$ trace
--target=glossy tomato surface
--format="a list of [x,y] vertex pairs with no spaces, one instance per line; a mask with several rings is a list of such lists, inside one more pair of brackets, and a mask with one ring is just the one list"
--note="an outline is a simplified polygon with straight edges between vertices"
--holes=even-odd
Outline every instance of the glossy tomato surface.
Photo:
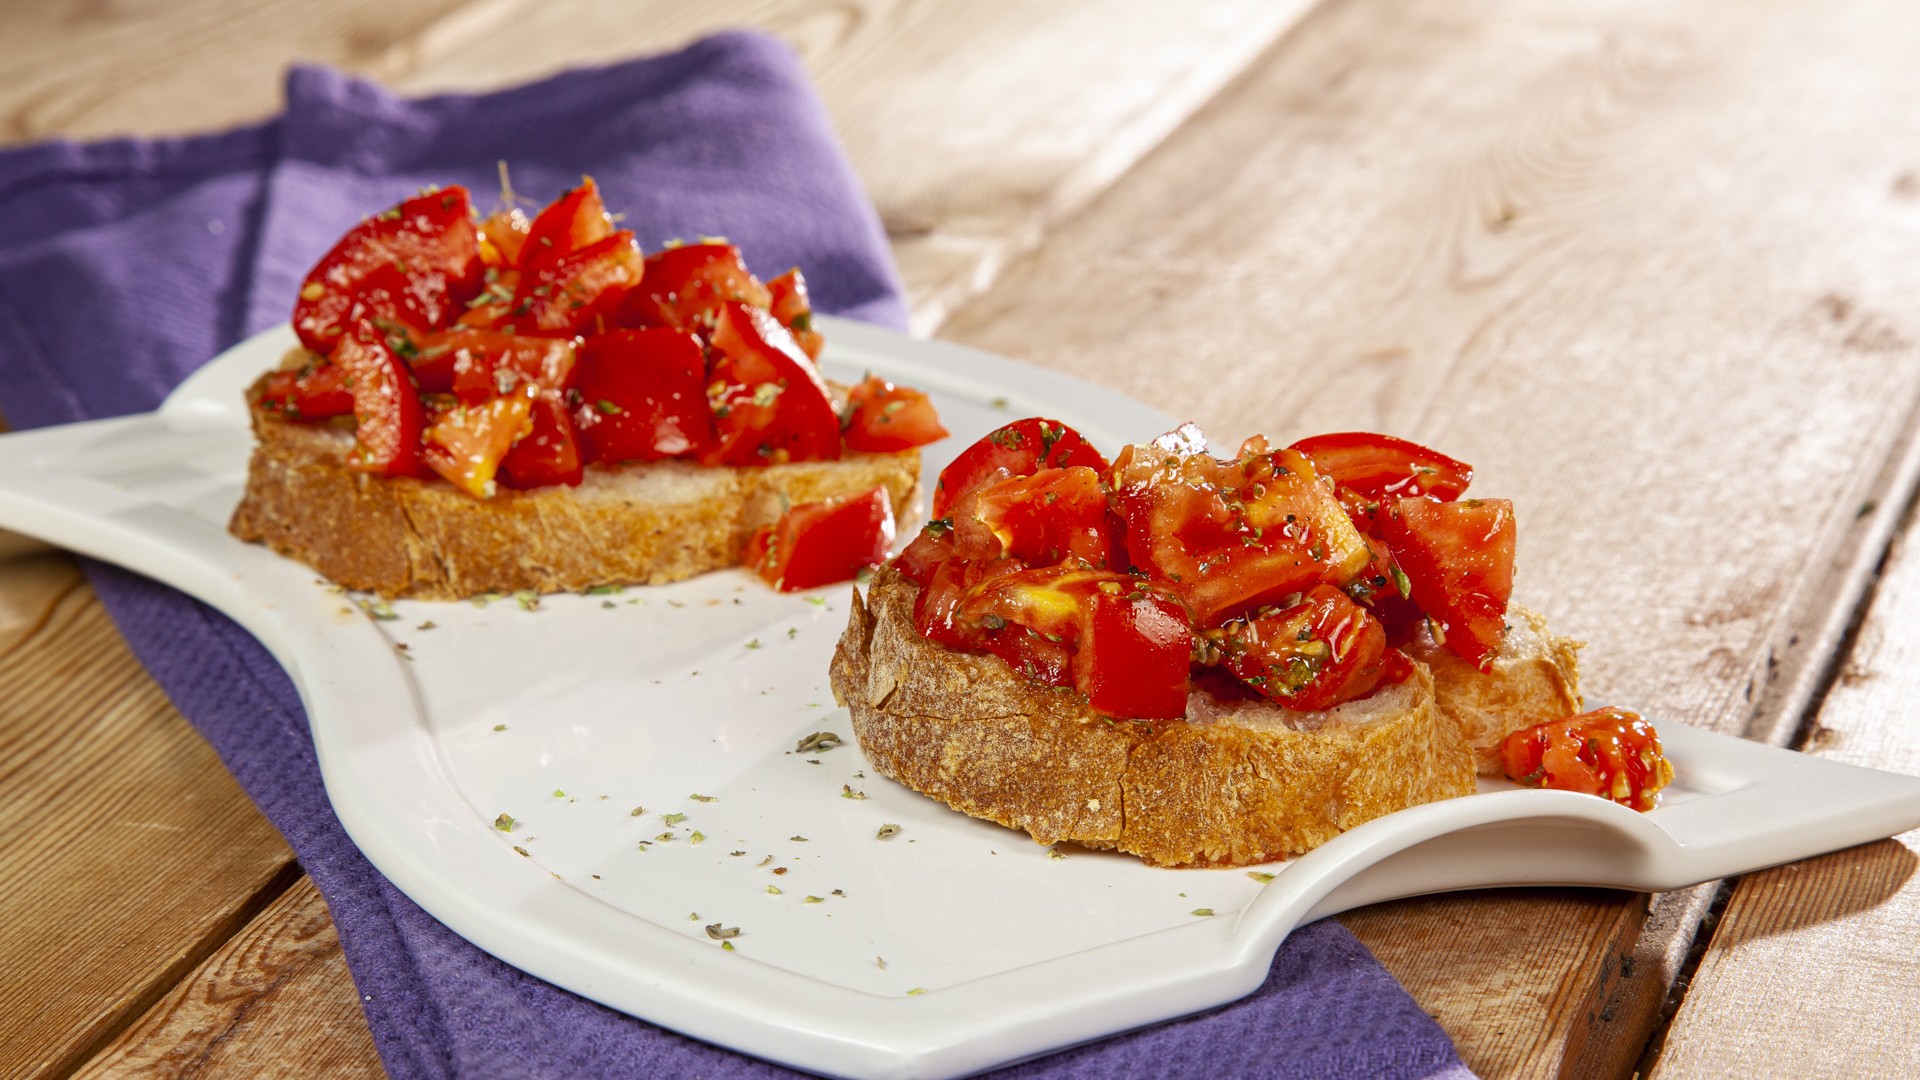
[[1640,811],[1650,810],[1657,804],[1657,793],[1673,779],[1672,766],[1665,758],[1655,729],[1637,714],[1609,706],[1560,720],[1546,722],[1511,734],[1501,747],[1505,773],[1518,783],[1596,795]]
[[580,401],[573,418],[592,459],[606,462],[647,461],[700,455],[714,446],[716,437],[706,394],[706,360],[699,341],[690,334],[663,328],[619,330],[588,338],[581,349],[574,388]]
[[1036,417],[1015,421],[988,434],[959,455],[940,473],[932,501],[934,519],[945,517],[952,504],[972,488],[992,479],[1032,475],[1044,468],[1085,466],[1104,474],[1109,466],[1107,460],[1074,429],[1056,420]]
[[263,408],[295,421],[315,421],[351,414],[355,399],[346,387],[344,371],[337,365],[322,361],[316,361],[298,369],[272,372],[263,380],[256,402]]
[[642,258],[630,232],[621,231],[545,264],[523,271],[515,288],[513,305],[507,310],[503,326],[521,334],[563,336],[604,331],[612,325],[612,318],[626,294],[642,280]]
[[425,433],[424,462],[431,470],[475,498],[490,498],[494,493],[498,468],[515,441],[528,430],[533,398],[528,393],[495,397],[472,407],[452,400],[441,410]]
[[1408,581],[1411,598],[1428,617],[1436,635],[1450,651],[1484,670],[1500,650],[1506,634],[1506,612],[1512,589],[1516,530],[1510,501],[1487,499],[1442,503],[1419,497],[1395,500],[1380,521],[1381,535]]
[[713,352],[707,394],[718,443],[702,458],[704,463],[753,466],[804,460],[837,460],[841,450],[838,415],[824,380],[786,330],[764,310],[729,301],[720,307],[709,342]]
[[769,308],[774,317],[789,329],[803,349],[810,357],[817,359],[824,345],[824,337],[813,327],[813,314],[808,286],[799,268],[794,268],[766,283],[770,298]]
[[426,417],[408,367],[388,346],[385,336],[363,320],[338,340],[329,361],[341,371],[343,384],[352,395],[356,429],[356,444],[348,465],[358,470],[386,477],[420,474],[421,437]]
[[1108,716],[1138,719],[1173,719],[1185,715],[1189,692],[1192,637],[1184,610],[1172,600],[1128,586],[1095,591],[1088,600],[1084,626],[1073,661],[1075,684],[1094,710]]
[[1386,633],[1381,624],[1339,590],[1317,584],[1295,605],[1231,622],[1212,636],[1219,645],[1225,667],[1262,695],[1289,708],[1304,711],[1321,710],[1368,695],[1393,674],[1404,674],[1404,667],[1389,663]]
[[1066,468],[1044,469],[1029,476],[1013,477],[972,489],[952,510],[950,519],[959,553],[966,557],[1013,557],[1033,566],[1048,566],[1070,561],[1094,569],[1122,568],[1123,560],[1118,520],[1109,512],[1107,494],[1098,471],[1083,465]]
[[513,261],[523,272],[537,272],[558,263],[572,253],[583,250],[612,235],[616,231],[593,180],[585,177],[581,185],[564,193],[540,212],[529,225]]
[[884,487],[876,487],[865,494],[797,505],[789,509],[774,526],[758,529],[749,541],[742,561],[780,591],[795,591],[849,580],[887,560],[896,529],[890,499]]
[[891,453],[929,444],[949,435],[927,395],[917,389],[898,385],[877,376],[870,375],[848,392],[843,435],[847,448],[860,451]]
[[357,320],[365,320],[384,331],[401,328],[423,331],[445,326],[458,316],[464,303],[478,292],[484,267],[480,259],[478,233],[470,217],[470,201],[465,188],[452,187],[411,198],[354,226],[310,271],[301,285],[293,316],[294,329],[306,348],[328,355]]
[[1291,447],[1310,457],[1323,474],[1331,477],[1335,483],[1373,501],[1391,497],[1427,496],[1442,501],[1452,501],[1465,492],[1473,476],[1472,466],[1409,441],[1375,433],[1350,432],[1317,436],[1295,442]]
[[563,394],[555,391],[536,391],[530,394],[528,428],[501,460],[498,480],[502,486],[523,490],[552,485],[576,486],[583,480],[585,458]]
[[661,326],[677,330],[703,333],[713,325],[725,303],[736,302],[765,310],[771,306],[773,298],[768,288],[749,271],[738,248],[725,242],[705,242],[672,246],[647,256],[642,284],[629,295],[620,314],[621,325],[644,327]]

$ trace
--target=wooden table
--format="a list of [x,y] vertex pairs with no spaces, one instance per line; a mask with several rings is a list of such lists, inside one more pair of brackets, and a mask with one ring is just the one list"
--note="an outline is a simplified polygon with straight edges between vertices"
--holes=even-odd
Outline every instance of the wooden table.
[[[1920,557],[1904,547],[1920,463],[1920,19],[1900,0],[1661,3],[1656,0],[1256,0],[929,4],[726,0],[698,5],[512,0],[139,0],[0,7],[0,139],[182,132],[268,114],[287,61],[335,63],[409,91],[485,87],[675,44],[723,24],[761,25],[803,53],[888,228],[920,330],[1047,365],[1149,400],[1222,433],[1380,429],[1434,444],[1479,466],[1476,488],[1517,500],[1522,531],[1519,595],[1581,638],[1591,696],[1636,705],[1664,723],[1706,726],[1857,763],[1920,773],[1920,730],[1904,716],[1920,689]],[[380,1071],[324,906],[283,843],[131,658],[67,555],[7,539],[0,567],[0,1077],[161,1071],[213,1076],[376,1074]],[[1398,902],[1344,917],[1485,1075],[1920,1075],[1919,891],[1914,834],[1728,882],[1661,897],[1575,889],[1514,890]]]

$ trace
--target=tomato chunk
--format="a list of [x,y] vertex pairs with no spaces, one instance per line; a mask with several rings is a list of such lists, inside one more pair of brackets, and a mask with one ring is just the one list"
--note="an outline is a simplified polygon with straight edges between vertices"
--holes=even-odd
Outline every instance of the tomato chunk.
[[461,305],[478,292],[482,273],[477,232],[471,220],[468,192],[456,186],[414,197],[355,226],[309,271],[300,288],[292,325],[306,348],[328,354],[358,319],[426,330],[445,326],[459,313]]
[[1655,729],[1637,714],[1609,706],[1560,720],[1546,722],[1511,734],[1501,747],[1505,774],[1519,783],[1597,795],[1642,812],[1655,807],[1659,791],[1673,780],[1672,764],[1666,759]]
[[792,506],[775,525],[756,530],[749,540],[742,561],[780,591],[795,591],[848,580],[886,560],[896,531],[891,502],[885,487],[877,487],[863,495],[836,498]]
[[556,264],[572,253],[583,250],[615,233],[615,229],[592,177],[585,177],[579,186],[564,193],[540,212],[530,224],[514,260],[523,272],[534,273]]
[[297,421],[316,421],[349,414],[353,411],[354,397],[346,387],[344,371],[337,365],[321,360],[297,369],[272,372],[263,382],[256,403],[267,410]]
[[949,509],[963,494],[1004,470],[1007,476],[1029,476],[1045,468],[1085,466],[1104,474],[1109,467],[1106,459],[1072,428],[1060,422],[1043,418],[1029,418],[1013,422],[988,434],[959,455],[940,473],[932,501],[934,519],[945,517]]
[[412,370],[426,392],[451,392],[467,405],[480,404],[492,397],[515,392],[527,384],[555,394],[571,386],[576,360],[575,344],[565,339],[535,337],[488,330],[455,328],[432,337],[423,353],[432,352],[434,356],[416,361]]
[[838,460],[841,450],[838,419],[830,394],[818,371],[794,343],[790,334],[767,311],[729,300],[720,306],[711,337],[713,357],[706,391],[718,442],[701,460],[707,464],[762,465],[808,460]]
[[580,401],[573,418],[591,458],[604,461],[647,461],[700,455],[715,445],[714,423],[706,397],[706,361],[699,342],[692,335],[662,328],[638,330],[617,330],[588,338],[580,351],[575,386]]
[[1164,597],[1138,590],[1123,592],[1117,588],[1112,591],[1098,590],[1091,595],[1074,663],[1075,685],[1096,712],[1115,717],[1142,719],[1172,719],[1185,715],[1190,687],[1192,636],[1184,610]]
[[765,283],[770,295],[769,308],[774,317],[789,329],[804,351],[812,358],[817,360],[824,345],[824,337],[813,327],[813,314],[807,282],[797,267]]
[[870,375],[848,393],[844,438],[847,449],[880,453],[896,452],[931,443],[949,435],[927,395],[916,389],[898,385],[877,376]]
[[1473,474],[1472,466],[1409,441],[1380,434],[1354,432],[1320,435],[1295,442],[1291,447],[1310,457],[1324,474],[1332,477],[1335,483],[1373,502],[1392,497],[1428,496],[1441,501],[1455,500],[1467,489]]
[[1171,584],[1188,604],[1197,625],[1204,627],[1322,582],[1343,586],[1364,570],[1372,553],[1309,459],[1292,449],[1262,452],[1255,445],[1234,461],[1220,461],[1207,454],[1198,430],[1184,430],[1123,450],[1113,466],[1113,504],[1126,522],[1126,549],[1132,564]]
[[533,398],[529,393],[498,396],[473,407],[452,401],[425,432],[424,461],[431,470],[476,498],[490,498],[496,491],[495,478],[499,465],[516,439],[527,430]]
[[513,306],[507,311],[506,326],[521,334],[569,336],[598,329],[610,322],[624,295],[641,281],[643,261],[630,233],[623,230],[559,258],[523,271],[516,287]]
[[528,428],[501,460],[498,478],[503,487],[526,489],[552,485],[578,486],[584,475],[584,459],[577,433],[562,395],[553,391],[538,391],[531,396]]
[[[1306,592],[1301,602],[1287,608],[1234,621],[1206,635],[1219,649],[1222,663],[1240,679],[1266,697],[1289,708],[1302,711],[1321,710],[1368,695],[1393,675],[1405,675],[1404,657],[1387,647],[1385,628],[1338,589],[1319,584]],[[1389,656],[1403,661],[1390,665]]]
[[1099,473],[1083,465],[1064,469],[1045,469],[1026,477],[1014,477],[973,489],[952,511],[951,523],[957,540],[956,554],[970,558],[1010,556],[1037,567],[1071,561],[1097,570],[1121,565],[1118,520],[1111,515]]
[[725,242],[710,241],[673,246],[647,256],[642,284],[630,293],[620,313],[620,325],[643,327],[662,326],[681,331],[704,332],[713,325],[725,303],[737,302],[762,309],[770,308],[773,294],[748,270],[738,248]]
[[384,476],[417,475],[420,471],[421,437],[424,426],[424,411],[407,366],[389,347],[383,334],[363,320],[339,339],[329,360],[342,371],[344,386],[351,392],[356,423],[356,445],[348,463],[353,469]]
[[490,215],[481,222],[478,229],[481,246],[480,253],[482,260],[491,268],[515,266],[530,229],[530,221],[519,207],[508,207]]
[[1409,580],[1410,597],[1428,617],[1437,637],[1454,653],[1485,671],[1500,650],[1506,634],[1505,616],[1512,589],[1516,531],[1510,501],[1490,499],[1443,503],[1423,498],[1395,499],[1380,523],[1382,537]]

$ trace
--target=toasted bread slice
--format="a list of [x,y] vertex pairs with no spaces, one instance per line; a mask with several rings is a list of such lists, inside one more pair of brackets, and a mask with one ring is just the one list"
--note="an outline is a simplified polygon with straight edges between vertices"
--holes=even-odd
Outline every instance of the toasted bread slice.
[[1501,747],[1510,733],[1545,721],[1567,717],[1583,711],[1578,682],[1576,653],[1584,644],[1549,631],[1543,616],[1519,606],[1510,606],[1508,614],[1509,629],[1500,651],[1484,673],[1436,642],[1424,627],[1404,651],[1431,669],[1439,712],[1458,728],[1475,755],[1480,775],[1501,775]]
[[861,747],[880,773],[971,815],[1026,831],[1043,845],[1063,841],[1128,852],[1161,866],[1242,866],[1308,850],[1357,825],[1401,808],[1475,791],[1473,759],[1458,731],[1435,707],[1433,683],[1423,666],[1399,686],[1324,712],[1297,714],[1273,705],[1217,702],[1203,692],[1194,693],[1186,720],[1150,724],[1099,718],[1075,692],[1035,685],[994,657],[953,652],[925,639],[912,625],[917,586],[889,566],[877,574],[863,602],[857,595],[830,670],[836,698],[849,709]]
[[798,463],[752,468],[706,467],[677,461],[588,468],[580,486],[499,491],[492,499],[477,499],[440,480],[372,477],[347,466],[354,439],[351,429],[291,422],[254,412],[255,442],[245,492],[229,524],[230,533],[306,563],[340,585],[390,598],[461,599],[485,593],[577,591],[600,585],[665,583],[737,563],[751,530],[777,521],[786,506],[886,487],[897,515],[907,514],[919,479],[919,453],[849,454],[839,461]]

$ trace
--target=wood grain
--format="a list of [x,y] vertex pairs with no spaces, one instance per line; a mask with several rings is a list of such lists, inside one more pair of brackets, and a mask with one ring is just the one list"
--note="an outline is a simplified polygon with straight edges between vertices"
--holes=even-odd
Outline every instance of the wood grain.
[[[1476,489],[1517,500],[1522,527],[1519,595],[1591,645],[1583,657],[1590,697],[1633,704],[1660,720],[1779,738],[1791,731],[1877,554],[1859,507],[1901,504],[1912,474],[1896,468],[1920,393],[1915,333],[1902,298],[1920,288],[1920,217],[1908,181],[1917,118],[1889,116],[1883,104],[1920,91],[1919,30],[1897,4],[1773,5],[1762,20],[1735,4],[1674,7],[1630,0],[1579,7],[1518,0],[1403,5],[1357,0],[1323,6],[1268,57],[943,329],[946,335],[1100,381],[1202,422],[1230,446],[1254,429],[1288,439],[1323,430],[1389,430],[1433,444],[1479,465]],[[1563,1000],[1566,980],[1586,980],[1599,1001],[1611,952],[1659,956],[1670,976],[1697,922],[1679,919],[1635,944],[1622,924],[1638,916],[1603,901],[1573,915],[1505,912],[1521,940],[1500,943],[1503,971],[1528,984],[1524,1000]],[[1456,972],[1474,968],[1484,937],[1423,933],[1412,918],[1353,922],[1430,1011],[1447,1013]],[[1555,1016],[1540,1039],[1513,1046],[1478,1027],[1452,1028],[1474,1066],[1505,1075],[1553,1072],[1606,1037]],[[1632,993],[1633,1029],[1651,1028],[1661,994]],[[1864,140],[1830,118],[1864,108],[1879,128]],[[1497,1009],[1477,1024],[1539,1024]],[[1860,1062],[1846,1046],[1822,1046],[1832,1060]]]
[[[1658,1056],[1655,1077],[1750,1076],[1763,1072],[1806,1077],[1853,1075],[1872,1062],[1882,1076],[1920,1076],[1920,974],[1913,959],[1920,923],[1920,831],[1752,875],[1739,880]],[[1920,775],[1920,742],[1912,724],[1913,703],[1920,698],[1920,556],[1909,532],[1890,558],[1857,640],[1811,729],[1804,751],[1838,761]],[[1830,1048],[1837,1045],[1851,1048],[1840,1063]]]
[[75,1075],[90,1080],[137,1075],[246,1080],[258,1077],[383,1077],[327,908],[310,879],[302,877]]
[[126,650],[97,601],[66,556],[44,555],[0,563],[0,819],[8,823],[6,844],[0,846],[0,910],[6,913],[0,941],[0,1077],[22,1077],[67,1071],[139,1013],[219,944],[257,907],[256,897],[290,867],[290,852]]

